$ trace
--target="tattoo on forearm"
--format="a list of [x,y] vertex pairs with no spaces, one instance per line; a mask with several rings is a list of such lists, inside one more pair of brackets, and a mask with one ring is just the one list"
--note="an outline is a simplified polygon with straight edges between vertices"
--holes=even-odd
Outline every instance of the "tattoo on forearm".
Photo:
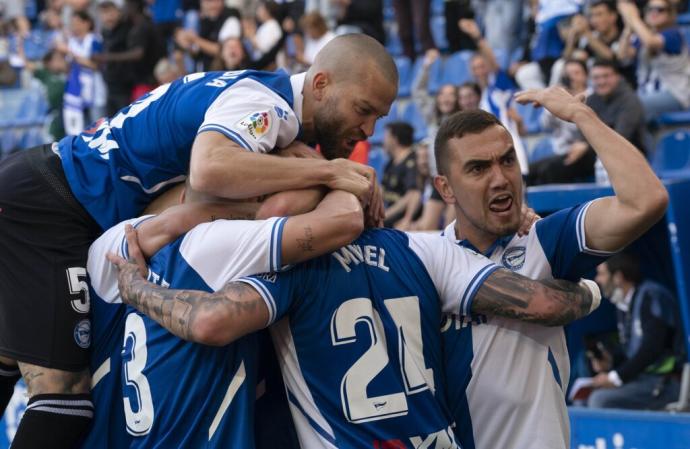
[[169,331],[177,336],[186,340],[195,341],[194,329],[201,318],[218,314],[227,317],[229,324],[240,322],[256,311],[263,301],[253,288],[244,283],[236,282],[229,283],[222,289],[214,293],[194,290],[177,290],[164,287],[148,282],[141,277],[133,264],[127,264],[120,272],[120,289],[123,302],[127,303],[154,320]]
[[304,229],[304,237],[297,239],[298,246],[302,251],[307,252],[311,252],[315,251],[315,250],[312,244],[314,239],[313,232],[311,226],[305,226]]
[[[577,284],[560,280],[551,280],[537,281],[516,275],[506,270],[501,269],[496,271],[482,286],[478,291],[473,303],[472,311],[489,315],[500,316],[551,326],[563,325],[589,314],[592,299],[590,291]],[[539,305],[535,306],[538,301]]]

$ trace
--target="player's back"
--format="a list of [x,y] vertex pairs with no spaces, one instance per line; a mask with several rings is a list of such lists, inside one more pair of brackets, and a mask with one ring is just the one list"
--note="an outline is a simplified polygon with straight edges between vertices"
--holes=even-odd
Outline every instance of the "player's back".
[[389,230],[367,231],[351,245],[286,272],[242,279],[276,304],[275,317],[287,316],[271,328],[283,371],[292,413],[302,446],[311,448],[416,447],[456,448],[445,398],[440,342],[441,300],[450,310],[459,307],[465,293],[468,306],[474,293],[471,288],[464,289],[481,270],[491,271],[493,264],[480,257],[469,263],[470,254],[434,236],[416,236]]
[[[243,123],[242,118],[252,112],[252,108],[263,108],[268,101],[293,121],[295,117],[287,112],[292,108],[293,98],[290,77],[283,73],[249,71],[211,72],[190,74],[171,83],[162,85],[121,110],[113,118],[100,120],[79,135],[65,137],[57,146],[70,187],[79,201],[105,230],[122,220],[137,216],[150,201],[171,186],[184,180],[189,169],[192,144],[198,132],[205,130],[221,132],[248,150],[255,151],[256,142],[262,137],[252,123]],[[227,107],[228,102],[236,106],[237,117],[230,114],[208,114],[212,105],[217,109]],[[273,119],[266,116],[262,126],[277,128],[279,124],[272,123]],[[253,133],[257,140],[250,145],[242,130]],[[294,122],[295,134],[298,125]]]

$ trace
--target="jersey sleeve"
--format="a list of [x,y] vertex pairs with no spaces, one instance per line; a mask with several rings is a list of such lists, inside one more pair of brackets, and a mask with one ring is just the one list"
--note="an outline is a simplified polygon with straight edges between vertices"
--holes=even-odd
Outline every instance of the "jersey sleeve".
[[296,267],[280,273],[266,273],[242,278],[238,280],[251,286],[258,292],[264,301],[269,311],[269,318],[266,326],[269,326],[287,314],[292,304],[298,296],[297,288],[301,283],[296,279],[300,273],[301,267]]
[[421,260],[438,291],[443,312],[460,315],[469,315],[475,295],[487,277],[500,267],[487,258],[477,253],[436,235],[424,234],[409,234],[411,248]]
[[276,148],[282,148],[288,145],[296,138],[299,131],[299,122],[287,102],[269,88],[254,80],[247,78],[241,80],[229,87],[215,99],[208,109],[198,132],[213,131],[219,132],[247,150],[254,152],[267,153]]
[[537,238],[551,267],[552,277],[575,281],[583,277],[591,277],[596,266],[601,263],[614,253],[596,250],[587,247],[586,243],[585,222],[586,213],[593,202],[589,202],[575,207],[561,210],[538,221],[535,225],[533,232],[537,232]]
[[124,221],[112,227],[105,232],[93,243],[89,249],[87,263],[87,272],[90,280],[90,284],[94,291],[100,298],[109,303],[121,303],[118,286],[118,270],[116,266],[109,262],[106,258],[106,254],[111,253],[115,254],[127,259],[129,255],[127,245],[125,234],[125,225],[130,224],[135,228],[147,220],[155,216],[150,215]]
[[199,225],[186,234],[180,246],[180,253],[185,260],[213,290],[218,290],[228,282],[240,277],[259,273],[277,271],[282,265],[281,243],[283,230],[287,217],[256,221],[242,220],[220,220]]
[[661,31],[660,33],[663,38],[664,43],[663,46],[663,51],[668,54],[674,55],[678,55],[682,53],[682,50],[684,38],[679,28],[671,28]]

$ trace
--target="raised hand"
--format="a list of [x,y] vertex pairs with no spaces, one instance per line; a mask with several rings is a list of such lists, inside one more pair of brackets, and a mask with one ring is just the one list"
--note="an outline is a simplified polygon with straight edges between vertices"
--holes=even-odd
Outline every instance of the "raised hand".
[[583,102],[585,98],[584,94],[573,95],[563,88],[559,86],[553,86],[545,89],[531,89],[515,94],[515,99],[518,103],[525,104],[532,104],[536,106],[543,106],[555,116],[566,121],[573,122],[577,113],[589,108]]

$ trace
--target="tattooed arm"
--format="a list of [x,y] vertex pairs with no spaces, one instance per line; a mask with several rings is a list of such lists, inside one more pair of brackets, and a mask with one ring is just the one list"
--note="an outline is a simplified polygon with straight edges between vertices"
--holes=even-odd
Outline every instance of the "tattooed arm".
[[592,281],[582,281],[578,284],[561,280],[533,280],[522,276],[505,269],[499,269],[490,275],[479,289],[473,301],[472,312],[521,320],[549,326],[561,326],[587,315],[599,306],[600,296],[598,288]]
[[330,191],[314,210],[308,213],[288,218],[284,228],[282,238],[282,259],[284,264],[295,264],[329,252],[339,248],[351,242],[362,232],[364,225],[364,218],[361,205],[355,196],[343,191]]
[[138,270],[137,265],[114,255],[108,255],[109,260],[118,266],[120,271],[118,282],[123,302],[130,305],[157,322],[170,332],[182,339],[208,345],[220,346],[228,344],[245,335],[265,327],[269,317],[267,306],[259,294],[250,285],[239,282],[231,282],[219,291],[212,293],[194,290],[177,290],[165,288],[146,281]]

